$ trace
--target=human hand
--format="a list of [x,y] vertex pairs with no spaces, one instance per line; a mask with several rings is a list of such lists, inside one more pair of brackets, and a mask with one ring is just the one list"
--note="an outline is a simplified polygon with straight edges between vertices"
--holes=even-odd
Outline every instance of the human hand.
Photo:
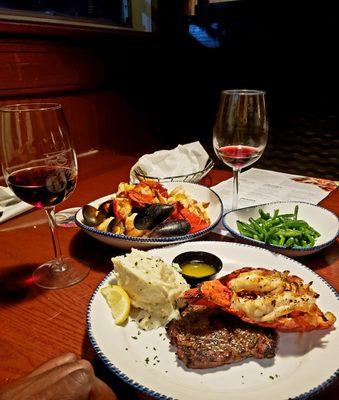
[[116,396],[109,387],[95,376],[92,365],[88,361],[81,359],[77,359],[76,354],[68,353],[50,360],[43,364],[28,375],[1,389],[0,390],[0,400],[117,400]]

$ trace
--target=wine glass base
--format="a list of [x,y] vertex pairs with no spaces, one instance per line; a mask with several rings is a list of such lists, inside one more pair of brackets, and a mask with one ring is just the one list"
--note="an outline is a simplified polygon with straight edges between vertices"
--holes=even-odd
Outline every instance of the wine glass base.
[[47,289],[59,289],[71,286],[76,284],[83,280],[88,274],[90,270],[89,266],[84,265],[70,258],[64,257],[61,267],[57,260],[51,260],[43,264],[36,269],[33,273],[33,282],[38,286]]

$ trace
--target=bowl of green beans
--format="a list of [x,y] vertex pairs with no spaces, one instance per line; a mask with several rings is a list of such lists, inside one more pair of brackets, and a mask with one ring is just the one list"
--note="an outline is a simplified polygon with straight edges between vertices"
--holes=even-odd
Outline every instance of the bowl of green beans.
[[336,240],[339,232],[339,226],[338,217],[330,211],[322,207],[304,202],[281,201],[243,208],[227,212],[223,218],[223,223],[225,227],[234,237],[243,242],[266,248],[273,251],[292,257],[302,256],[314,253],[328,246]]

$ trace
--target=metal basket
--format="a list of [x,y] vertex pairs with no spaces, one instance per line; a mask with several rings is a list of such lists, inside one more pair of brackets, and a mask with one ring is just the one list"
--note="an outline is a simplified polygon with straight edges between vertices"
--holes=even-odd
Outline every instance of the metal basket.
[[203,170],[188,174],[184,175],[180,175],[167,177],[155,177],[146,175],[144,171],[140,167],[136,166],[133,171],[132,176],[133,174],[136,180],[141,181],[147,179],[157,180],[161,183],[180,181],[196,183],[200,181],[214,166],[214,161],[210,158],[209,158]]

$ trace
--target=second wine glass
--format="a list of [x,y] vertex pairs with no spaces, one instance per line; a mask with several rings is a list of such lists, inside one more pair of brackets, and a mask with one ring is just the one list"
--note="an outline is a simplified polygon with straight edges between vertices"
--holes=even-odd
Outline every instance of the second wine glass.
[[242,168],[249,166],[259,159],[263,153],[267,142],[268,132],[268,127],[265,100],[265,92],[258,90],[224,90],[221,94],[218,110],[213,132],[213,146],[216,153],[220,160],[233,169],[233,190],[232,209],[238,209],[239,174]]

